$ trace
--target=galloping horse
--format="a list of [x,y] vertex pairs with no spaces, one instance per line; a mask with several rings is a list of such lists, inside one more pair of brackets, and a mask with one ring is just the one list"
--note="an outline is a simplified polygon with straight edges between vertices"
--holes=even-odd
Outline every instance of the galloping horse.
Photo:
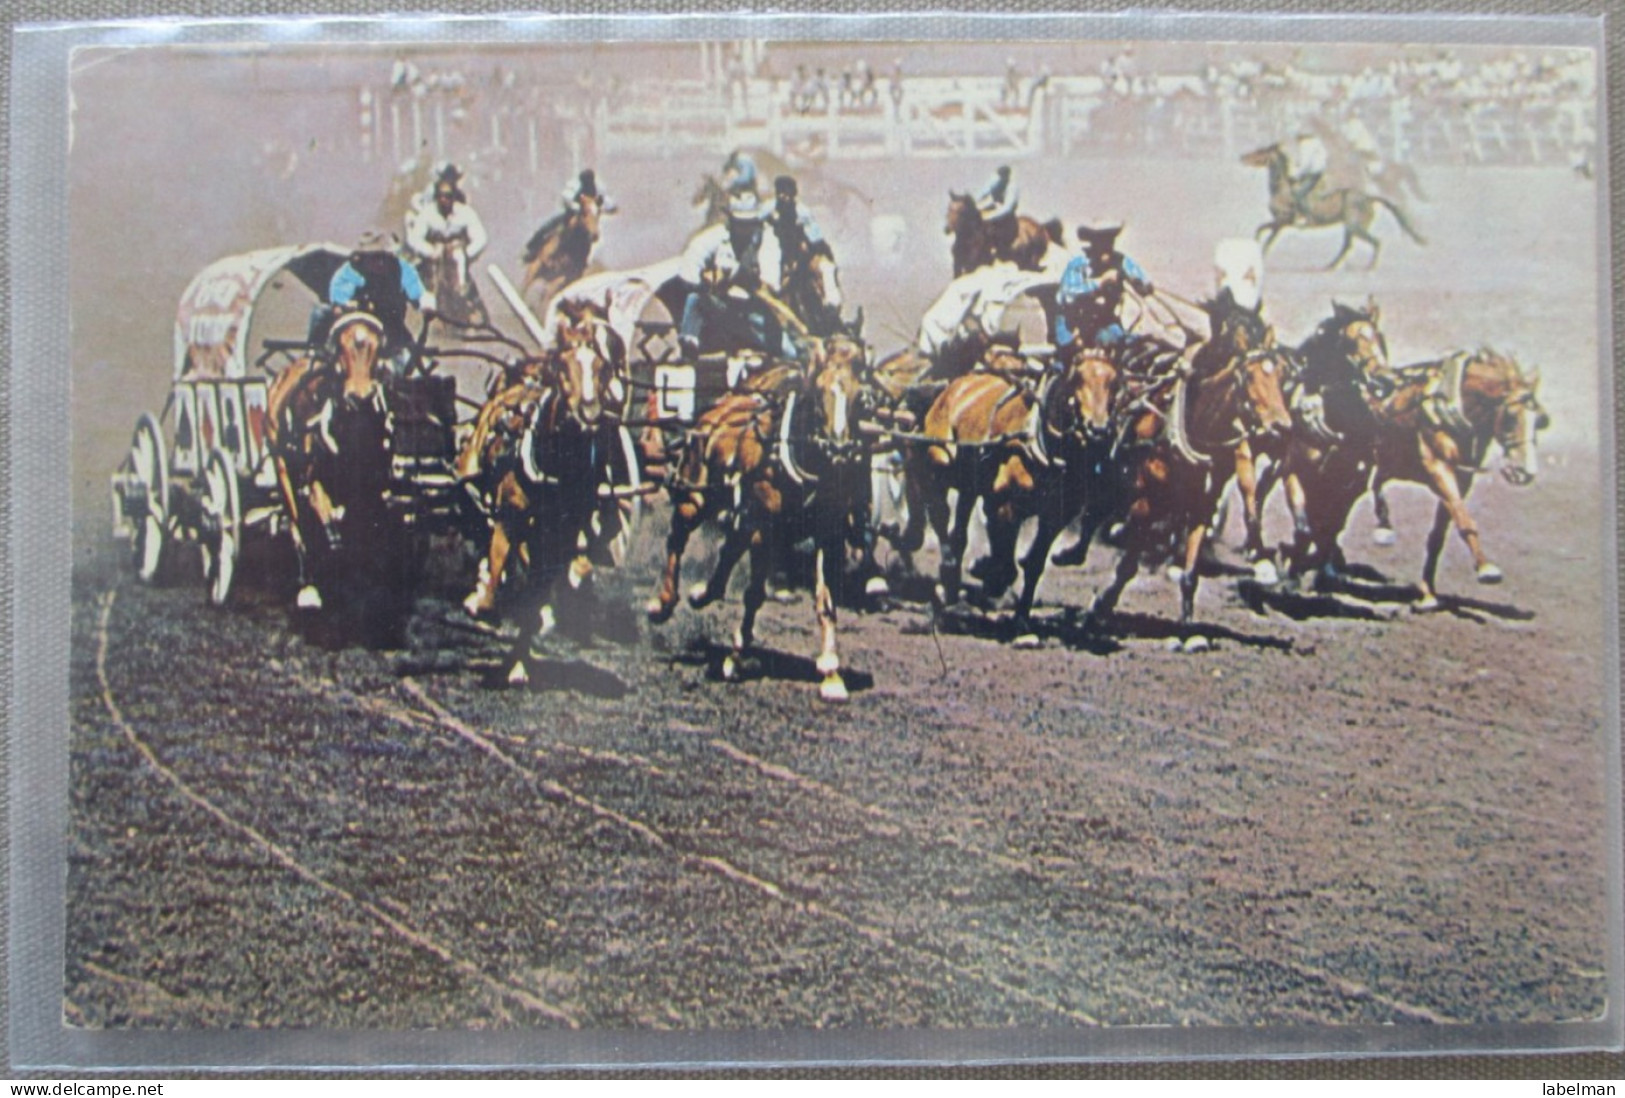
[[700,418],[675,463],[676,475],[668,484],[673,507],[665,568],[646,612],[655,624],[669,620],[677,604],[682,555],[693,532],[706,521],[728,512],[727,533],[711,578],[690,591],[689,604],[699,610],[723,598],[731,573],[747,550],[752,561],[742,620],[722,669],[725,678],[737,678],[743,657],[753,645],[755,620],[764,601],[777,547],[810,536],[816,547],[814,604],[822,641],[815,665],[822,678],[819,695],[826,701],[841,702],[848,697],[836,645],[836,600],[848,542],[861,520],[869,471],[868,452],[856,437],[862,397],[863,346],[841,334],[827,341],[815,341],[806,374],[793,367],[778,367],[759,375],[751,390],[728,393]]
[[[1023,584],[1014,614],[1021,644],[1032,640],[1028,618],[1054,539],[1083,510],[1096,470],[1109,462],[1118,371],[1105,354],[1087,349],[1039,379],[1027,373],[1022,356],[1000,347],[991,356],[986,371],[963,375],[948,385],[927,412],[922,433],[933,441],[910,449],[908,476],[921,498],[924,510],[942,547],[941,584],[944,602],[956,602],[970,519],[977,500],[982,501],[990,544],[989,565],[982,573],[984,597],[998,598],[1015,581],[1015,545],[1024,520],[1037,516],[1038,530],[1021,565]],[[911,551],[918,549],[924,520],[915,519],[902,543]],[[948,490],[959,493],[950,526]]]
[[1099,490],[1090,493],[1082,520],[1079,548],[1086,552],[1095,530],[1109,519],[1120,518],[1124,523],[1123,550],[1113,579],[1096,597],[1089,616],[1097,626],[1111,614],[1122,592],[1147,557],[1170,548],[1180,563],[1181,625],[1192,622],[1202,548],[1220,496],[1234,473],[1238,446],[1244,439],[1267,439],[1285,432],[1292,424],[1280,386],[1288,367],[1289,353],[1272,346],[1218,356],[1222,363],[1153,386],[1134,399],[1117,438],[1115,465],[1101,477]]
[[842,329],[841,312],[844,302],[839,276],[839,270],[832,250],[826,241],[806,247],[805,254],[797,257],[785,256],[782,261],[783,276],[780,296],[785,304],[802,322],[808,334],[820,338],[832,336]]
[[520,291],[527,294],[533,284],[540,282],[544,285],[537,312],[539,316],[560,288],[581,277],[600,238],[602,199],[597,195],[583,194],[569,213],[556,223],[538,231],[527,244],[523,259],[525,269]]
[[1266,252],[1279,234],[1287,228],[1341,227],[1344,232],[1343,245],[1327,269],[1337,268],[1349,254],[1356,237],[1372,247],[1370,266],[1374,268],[1382,246],[1371,230],[1379,206],[1388,210],[1404,232],[1420,245],[1426,242],[1410,223],[1401,206],[1385,196],[1368,194],[1352,188],[1323,191],[1317,188],[1300,202],[1294,190],[1288,169],[1288,157],[1280,145],[1271,145],[1246,154],[1241,159],[1242,165],[1267,168],[1270,220],[1258,226],[1254,237],[1265,237],[1263,247]]
[[267,396],[267,438],[298,559],[298,608],[316,611],[324,606],[323,586],[346,582],[335,567],[346,562],[377,570],[378,554],[391,552],[394,537],[386,499],[391,477],[389,408],[378,370],[384,325],[372,314],[359,310],[342,314],[333,324],[330,339],[337,351],[332,361],[320,356],[294,361],[273,380]]
[[438,317],[445,323],[463,328],[486,328],[489,323],[489,317],[471,273],[466,250],[457,242],[446,242],[435,256],[419,261],[417,268],[425,288],[435,296]]
[[[1527,377],[1512,358],[1486,349],[1411,366],[1396,371],[1401,383],[1390,394],[1372,403],[1376,423],[1375,468],[1369,483],[1376,492],[1388,481],[1407,481],[1428,486],[1437,498],[1435,520],[1428,536],[1417,609],[1434,609],[1438,604],[1435,586],[1438,562],[1452,523],[1473,557],[1478,582],[1499,584],[1504,574],[1483,552],[1477,526],[1465,504],[1476,474],[1483,471],[1490,447],[1497,444],[1504,454],[1500,472],[1514,486],[1530,485],[1538,472],[1536,436],[1550,421],[1538,398],[1538,377]],[[1316,541],[1335,543],[1353,505],[1365,488],[1358,484],[1327,504],[1318,517],[1325,525],[1313,533]]]
[[560,580],[577,589],[589,580],[594,565],[608,561],[608,546],[621,530],[618,501],[601,489],[624,478],[616,463],[630,461],[619,424],[626,395],[625,350],[596,303],[567,301],[562,302],[552,344],[531,378],[494,395],[483,408],[455,469],[490,518],[490,542],[475,589],[463,603],[470,616],[483,617],[495,611],[497,592],[517,546],[526,560],[529,576],[519,603],[520,637],[511,655],[507,681],[517,686],[529,680],[524,660],[532,643],[556,625],[553,603]]
[[1017,231],[1008,248],[999,247],[973,196],[951,191],[944,232],[952,237],[953,274],[956,278],[995,261],[1008,261],[1025,270],[1038,271],[1043,269],[1045,255],[1052,244],[1063,243],[1062,226],[1057,218],[1043,225],[1026,215],[1017,215]]
[[[1380,310],[1372,300],[1362,309],[1333,302],[1333,311],[1295,352],[1299,369],[1290,389],[1293,429],[1284,453],[1271,454],[1277,459],[1260,478],[1237,477],[1246,509],[1248,553],[1263,557],[1262,508],[1275,483],[1284,483],[1294,524],[1294,538],[1288,572],[1295,578],[1316,569],[1334,569],[1339,561],[1336,540],[1349,505],[1362,493],[1372,471],[1377,426],[1367,396],[1388,374],[1387,342],[1380,329]],[[1324,535],[1335,526],[1332,538]]]

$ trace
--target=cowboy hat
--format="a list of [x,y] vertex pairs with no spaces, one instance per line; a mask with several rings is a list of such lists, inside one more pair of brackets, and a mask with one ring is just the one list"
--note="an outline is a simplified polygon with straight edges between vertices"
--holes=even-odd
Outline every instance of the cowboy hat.
[[1101,247],[1110,248],[1115,245],[1116,240],[1122,229],[1122,225],[1095,228],[1079,225],[1075,231],[1076,238],[1082,243],[1092,248]]

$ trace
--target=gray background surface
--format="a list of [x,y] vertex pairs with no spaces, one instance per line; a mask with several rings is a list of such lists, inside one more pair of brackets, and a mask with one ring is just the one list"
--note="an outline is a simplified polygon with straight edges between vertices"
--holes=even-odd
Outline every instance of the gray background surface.
[[[1061,1064],[1028,1063],[995,1068],[803,1069],[773,1073],[787,1078],[850,1075],[912,1077],[928,1074],[946,1077],[1250,1078],[1619,1078],[1625,1075],[1625,1054],[1564,1055],[1218,1062]],[[1608,17],[1607,40],[1610,171],[1613,207],[1618,210],[1622,177],[1620,115],[1624,82],[1621,18],[1625,2],[1528,4],[1394,3],[1379,5],[1341,0],[1308,3],[1284,0],[1266,5],[1239,3],[1168,3],[1165,10],[1197,12],[1361,14],[1413,12],[1489,15],[1569,14]],[[465,2],[454,4],[289,2],[170,3],[70,0],[58,3],[6,2],[2,8],[7,24],[125,19],[144,16],[225,18],[252,15],[361,14],[381,10],[474,13],[513,11],[512,4]],[[7,686],[0,704],[10,734],[0,748],[0,766],[9,770],[12,746],[28,730],[13,725],[12,690],[12,599],[18,583],[30,582],[12,571],[9,524],[0,529],[0,597],[6,608],[0,619],[0,674]],[[559,13],[724,12],[737,6],[716,0],[642,5],[566,3],[551,8]],[[922,10],[920,6],[889,3],[794,4],[794,10],[838,12],[905,12]],[[0,281],[8,306],[0,315],[0,345],[11,347],[10,306],[13,290],[8,240],[8,261]],[[0,104],[11,121],[11,43],[9,34],[0,61]],[[0,524],[7,524],[19,470],[9,468],[0,483]],[[1112,10],[1098,4],[1056,5],[1021,3],[1011,9],[1047,13]],[[0,453],[10,453],[13,427],[8,404],[0,404]],[[1620,241],[1614,240],[1614,325],[1620,323]],[[14,146],[12,125],[0,126],[0,158],[9,166]],[[982,5],[949,2],[929,6],[936,11],[986,11]],[[11,204],[10,172],[0,173],[0,198]],[[10,1002],[0,1000],[0,1016],[9,1019]],[[10,1039],[5,1042],[5,1066],[10,1075]],[[0,996],[11,994],[9,982]]]

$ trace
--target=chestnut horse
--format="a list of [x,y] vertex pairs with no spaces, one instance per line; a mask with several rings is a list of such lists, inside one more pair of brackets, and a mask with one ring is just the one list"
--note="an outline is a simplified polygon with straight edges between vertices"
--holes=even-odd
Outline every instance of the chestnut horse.
[[389,552],[395,539],[386,499],[391,479],[389,406],[379,373],[384,325],[372,314],[358,310],[342,314],[333,324],[329,341],[335,350],[332,360],[322,356],[296,360],[276,376],[267,392],[267,439],[298,560],[299,588],[296,604],[302,610],[320,610],[324,605],[323,587],[344,582],[335,569],[345,562],[376,566],[376,554]]
[[[927,412],[922,433],[932,441],[910,449],[908,474],[941,546],[941,593],[944,603],[956,602],[971,516],[977,501],[982,501],[990,546],[988,566],[982,571],[984,597],[996,599],[1014,582],[1016,542],[1024,520],[1037,516],[1038,530],[1021,565],[1023,583],[1014,614],[1019,644],[1034,643],[1028,618],[1054,540],[1083,509],[1097,469],[1109,463],[1118,371],[1104,353],[1085,349],[1063,367],[1052,366],[1041,378],[1028,373],[1022,355],[999,347],[990,355],[986,370],[961,376],[949,384]],[[914,521],[905,545],[917,550],[924,522]],[[948,490],[958,491],[950,525]]]
[[621,509],[611,489],[636,473],[621,423],[627,388],[624,347],[593,302],[562,302],[551,346],[529,378],[496,394],[484,405],[455,469],[490,520],[490,541],[475,589],[463,603],[470,616],[483,617],[495,613],[497,593],[517,548],[527,567],[527,580],[517,606],[521,633],[509,661],[507,682],[518,686],[529,680],[525,660],[532,644],[556,626],[554,603],[560,581],[576,589],[589,581],[594,565],[609,562],[609,546],[620,532]]
[[[1375,423],[1374,470],[1368,482],[1375,493],[1392,480],[1426,485],[1437,498],[1434,522],[1429,534],[1416,609],[1429,610],[1439,606],[1435,585],[1439,559],[1452,524],[1471,554],[1478,583],[1501,583],[1504,572],[1484,554],[1477,525],[1465,504],[1476,474],[1483,471],[1492,445],[1502,449],[1501,473],[1508,482],[1518,487],[1532,483],[1538,472],[1537,435],[1550,421],[1538,398],[1538,377],[1527,377],[1513,359],[1486,348],[1397,370],[1398,383],[1391,393],[1371,402]],[[1364,493],[1365,484],[1353,484],[1317,512],[1314,539],[1321,544],[1335,544],[1354,502]]]
[[528,243],[523,257],[524,269],[521,292],[527,295],[532,285],[539,282],[544,286],[536,313],[541,315],[556,292],[582,275],[600,238],[602,200],[599,196],[582,194],[575,207],[557,223],[537,232]]
[[[1373,299],[1362,309],[1334,302],[1332,312],[1290,358],[1283,384],[1294,424],[1288,436],[1245,441],[1238,447],[1236,484],[1242,501],[1245,529],[1244,553],[1263,582],[1274,582],[1278,574],[1263,539],[1263,506],[1276,484],[1284,481],[1295,520],[1307,512],[1305,480],[1314,481],[1317,495],[1331,495],[1326,486],[1346,477],[1361,478],[1370,468],[1362,454],[1369,448],[1372,423],[1361,393],[1388,370],[1387,343],[1380,329],[1380,309]],[[1308,528],[1302,528],[1300,542],[1307,545]]]
[[1343,245],[1327,269],[1337,268],[1349,254],[1356,237],[1370,245],[1372,252],[1368,267],[1375,267],[1382,245],[1371,231],[1379,206],[1388,210],[1404,232],[1419,244],[1427,243],[1409,221],[1402,207],[1389,198],[1348,188],[1327,191],[1317,188],[1300,202],[1289,174],[1287,153],[1278,145],[1270,145],[1246,154],[1240,160],[1244,166],[1267,168],[1270,220],[1258,226],[1254,237],[1264,237],[1263,249],[1265,253],[1280,233],[1289,228],[1341,227],[1344,232]]
[[996,261],[1008,261],[1025,270],[1038,271],[1043,269],[1044,258],[1052,243],[1062,244],[1062,226],[1057,218],[1044,225],[1025,215],[1017,215],[1015,237],[1007,243],[997,240],[972,196],[950,191],[944,233],[952,237],[953,274],[956,278]]
[[1113,578],[1097,596],[1090,611],[1091,622],[1099,626],[1112,613],[1121,594],[1144,560],[1170,549],[1180,565],[1181,626],[1193,621],[1201,552],[1221,494],[1235,472],[1236,449],[1243,439],[1267,439],[1287,432],[1291,423],[1280,382],[1290,358],[1283,349],[1268,346],[1228,356],[1221,365],[1155,384],[1134,400],[1119,433],[1114,465],[1101,476],[1099,490],[1091,493],[1084,513],[1078,548],[1086,553],[1095,530],[1110,519],[1123,521],[1123,550]]
[[489,324],[489,316],[475,282],[465,247],[465,239],[442,243],[436,256],[418,261],[417,269],[426,290],[435,296],[437,314],[444,323],[462,328],[486,328]]
[[804,255],[784,259],[781,296],[785,304],[803,324],[809,334],[820,338],[832,336],[843,328],[841,312],[844,302],[837,263],[832,250],[826,242],[808,246]]
[[674,463],[675,474],[668,485],[673,510],[666,562],[656,593],[647,604],[648,617],[657,624],[668,620],[677,606],[682,555],[692,534],[703,522],[727,514],[726,533],[712,577],[690,591],[690,606],[700,610],[724,597],[731,572],[748,550],[751,566],[741,622],[723,669],[725,679],[738,678],[743,658],[753,646],[755,621],[764,600],[777,549],[809,536],[816,546],[814,606],[821,636],[816,668],[821,677],[820,698],[833,703],[847,700],[836,643],[836,592],[841,582],[847,544],[863,518],[870,458],[856,434],[864,396],[861,375],[864,351],[859,343],[840,334],[827,341],[814,341],[806,374],[793,367],[775,367],[754,379],[751,390],[728,393],[702,415]]

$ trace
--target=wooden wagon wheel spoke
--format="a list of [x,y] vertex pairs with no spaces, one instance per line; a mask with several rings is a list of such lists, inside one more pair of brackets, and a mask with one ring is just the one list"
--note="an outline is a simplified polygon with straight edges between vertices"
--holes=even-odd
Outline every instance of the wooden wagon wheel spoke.
[[132,555],[137,576],[143,583],[154,583],[162,562],[168,522],[169,483],[168,466],[162,434],[157,421],[150,413],[144,413],[138,421],[132,438],[130,460],[132,480],[139,493],[132,546]]
[[217,447],[209,455],[203,478],[201,546],[209,601],[215,606],[224,605],[230,594],[242,538],[242,520],[238,480],[230,457]]

